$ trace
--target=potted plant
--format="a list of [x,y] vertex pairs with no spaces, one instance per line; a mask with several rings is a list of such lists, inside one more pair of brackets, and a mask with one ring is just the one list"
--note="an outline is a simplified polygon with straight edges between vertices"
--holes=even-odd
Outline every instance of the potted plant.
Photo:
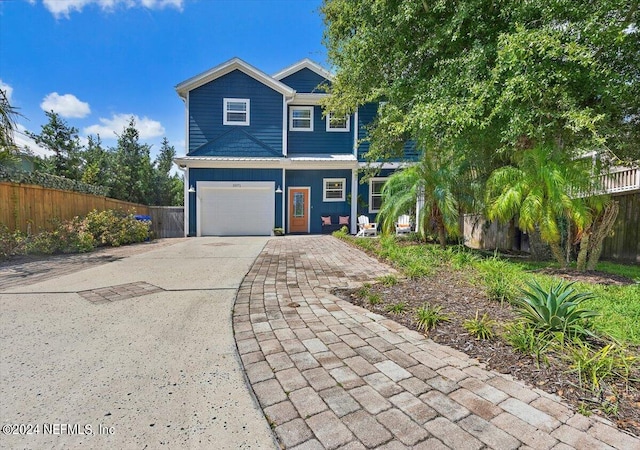
[[275,227],[274,229],[273,227],[273,234],[276,236],[284,236],[284,229],[279,227]]

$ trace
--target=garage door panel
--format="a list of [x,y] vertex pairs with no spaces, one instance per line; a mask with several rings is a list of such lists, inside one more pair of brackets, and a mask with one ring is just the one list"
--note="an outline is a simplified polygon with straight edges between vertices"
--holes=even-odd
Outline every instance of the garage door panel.
[[270,235],[274,222],[274,203],[273,188],[261,187],[251,187],[249,183],[242,183],[242,188],[214,187],[207,187],[200,190],[201,235]]

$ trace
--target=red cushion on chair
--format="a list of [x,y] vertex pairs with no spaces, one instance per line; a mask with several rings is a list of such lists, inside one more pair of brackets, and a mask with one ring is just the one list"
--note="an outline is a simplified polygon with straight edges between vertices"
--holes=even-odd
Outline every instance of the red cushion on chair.
[[339,225],[349,225],[349,222],[350,216],[339,216]]
[[332,224],[330,216],[321,216],[322,221],[322,225],[330,225]]

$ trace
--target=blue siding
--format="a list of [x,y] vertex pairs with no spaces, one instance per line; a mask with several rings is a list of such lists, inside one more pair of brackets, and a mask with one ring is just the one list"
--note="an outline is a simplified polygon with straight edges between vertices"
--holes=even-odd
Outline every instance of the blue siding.
[[[286,170],[286,187],[311,187],[310,233],[314,234],[318,234],[322,232],[321,219],[322,215],[336,214],[343,215],[350,215],[350,203],[349,194],[351,191],[351,170]],[[346,178],[346,200],[341,202],[323,202],[323,178]],[[286,217],[288,217],[288,200],[287,205]],[[351,218],[352,221],[358,218]]]
[[358,108],[358,140],[363,142],[359,142],[358,151],[358,161],[366,161],[364,156],[369,150],[370,144],[368,140],[361,141],[368,137],[367,127],[373,122],[377,113],[377,104],[372,103],[368,103]]
[[[368,137],[368,126],[374,121],[377,114],[378,104],[374,103],[368,103],[359,108],[358,113],[358,140],[360,141]],[[390,161],[403,161],[401,160],[416,161],[419,159],[419,152],[414,141],[407,141],[403,148],[403,158],[395,158]],[[359,143],[358,152],[358,161],[366,161],[365,154],[369,151],[370,145],[369,140],[365,140]]]
[[[276,186],[283,186],[282,173],[282,169],[219,169],[191,168],[189,171],[189,184],[195,186],[197,181],[274,181]],[[189,235],[195,236],[197,231],[196,228],[197,221],[196,214],[196,193],[189,193]],[[283,227],[282,220],[283,194],[275,194],[274,204],[275,210],[275,222],[274,227]],[[244,206],[238,205],[239,209]]]
[[[278,153],[282,153],[282,117],[283,99],[282,95],[239,70],[235,70],[211,82],[190,91],[189,98],[189,153],[218,138],[225,133],[233,129],[240,129],[251,136],[265,146]],[[223,125],[223,98],[250,98],[250,126],[237,126]],[[215,143],[207,147],[207,155],[216,155],[216,148]],[[229,149],[219,149],[225,154],[229,153]],[[224,139],[219,144],[224,147]]]
[[308,68],[304,68],[280,80],[283,83],[301,93],[325,93],[324,89],[320,89],[319,86],[323,84],[328,84],[331,82]]
[[[288,131],[288,155],[303,154],[347,154],[353,152],[353,133],[354,121],[352,114],[350,118],[350,132],[326,132],[326,117],[322,117],[322,108],[319,106],[314,106],[314,131]],[[290,111],[288,111],[287,120],[287,127],[289,130],[289,117]]]

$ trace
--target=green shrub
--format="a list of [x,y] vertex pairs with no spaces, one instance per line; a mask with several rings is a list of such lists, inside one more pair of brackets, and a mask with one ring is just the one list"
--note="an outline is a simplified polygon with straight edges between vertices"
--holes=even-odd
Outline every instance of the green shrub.
[[109,192],[109,188],[101,186],[87,184],[80,181],[70,179],[42,172],[36,171],[27,172],[19,170],[9,170],[0,166],[0,181],[4,181],[23,184],[32,184],[50,188],[73,191],[100,196],[107,196]]
[[387,311],[394,314],[401,314],[405,312],[408,305],[404,302],[397,302],[399,303],[392,304],[388,306],[387,305],[386,311]]
[[149,237],[149,224],[143,221],[136,220],[132,214],[124,214],[116,212],[112,210],[100,211],[95,210],[88,213],[83,222],[83,226],[94,238],[98,246],[119,246],[143,241]]
[[504,338],[514,349],[524,354],[535,357],[538,366],[543,362],[547,361],[545,354],[553,341],[553,335],[548,332],[540,332],[532,327],[527,323],[521,321],[505,325],[505,331]]
[[19,231],[10,232],[6,225],[0,223],[0,258],[4,258],[16,255],[24,254],[25,250],[25,246],[26,236]]
[[369,283],[365,283],[354,293],[360,298],[367,298],[370,292],[371,286]]
[[560,282],[548,289],[543,288],[536,280],[527,283],[529,290],[522,290],[524,296],[514,301],[523,319],[533,327],[539,330],[552,332],[558,332],[569,335],[570,337],[583,336],[590,333],[587,328],[589,318],[599,316],[597,312],[584,308],[580,303],[594,297],[591,293],[579,293],[571,286],[575,283]]
[[488,297],[494,300],[511,302],[517,297],[519,280],[521,276],[521,271],[519,267],[513,263],[495,257],[477,262],[475,265],[478,270],[478,274],[482,284],[484,285]]
[[346,237],[350,235],[349,230],[346,226],[344,226],[340,228],[340,229],[333,232],[332,235],[338,238],[341,238]]
[[88,252],[101,245],[118,246],[143,241],[149,237],[149,223],[136,220],[133,215],[123,215],[110,210],[99,212],[94,210],[84,218],[77,217],[66,222],[53,221],[53,230],[40,232],[28,235],[23,234],[18,231],[10,232],[5,225],[0,228],[0,258],[22,254],[36,254],[75,253]]
[[463,246],[459,246],[459,247],[451,249],[451,254],[449,259],[451,264],[453,268],[457,269],[461,269],[466,268],[480,261],[480,257],[470,251],[470,250]]
[[439,323],[445,321],[449,321],[450,319],[446,314],[442,313],[442,307],[438,306],[432,306],[426,302],[422,307],[418,308],[416,312],[416,321],[418,330],[427,331],[431,330]]
[[385,286],[389,287],[398,284],[398,279],[396,276],[392,274],[382,276],[378,277],[377,281],[378,281]]
[[376,293],[369,293],[367,296],[369,304],[372,305],[376,305],[381,303],[382,301],[380,294]]
[[608,379],[617,378],[627,382],[632,371],[638,365],[638,357],[627,354],[626,350],[615,343],[611,343],[597,350],[592,349],[589,345],[576,339],[573,344],[568,347],[568,356],[565,357],[571,361],[571,369],[577,373],[581,384],[588,383],[591,390],[598,391],[602,382]]
[[488,314],[486,313],[479,319],[479,311],[476,311],[475,319],[468,319],[463,322],[463,327],[474,337],[479,340],[485,340],[492,339],[495,334],[493,330],[494,326],[496,325],[496,321],[489,318]]

